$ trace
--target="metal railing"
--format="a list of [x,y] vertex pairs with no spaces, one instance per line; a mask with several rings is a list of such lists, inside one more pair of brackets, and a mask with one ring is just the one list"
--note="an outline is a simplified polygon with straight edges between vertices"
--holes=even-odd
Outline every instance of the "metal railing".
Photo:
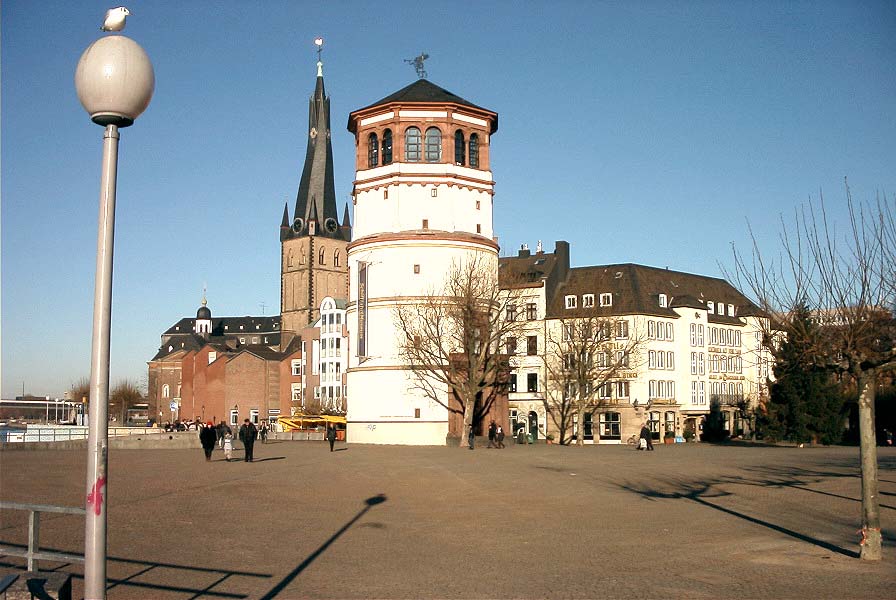
[[25,504],[0,501],[0,509],[19,510],[29,510],[28,546],[26,550],[14,547],[0,545],[0,555],[5,555],[22,557],[27,559],[27,566],[29,571],[38,571],[38,560],[47,560],[59,562],[84,562],[84,555],[79,555],[53,551],[41,551],[39,545],[40,513],[56,513],[82,515],[86,514],[85,508],[76,507],[66,507],[32,504]]
[[[54,442],[78,440],[86,440],[88,436],[88,428],[83,426],[65,426],[59,427],[31,425],[25,429],[6,429],[0,432],[0,442]],[[109,437],[123,437],[137,435],[158,435],[165,433],[163,429],[159,428],[127,427],[109,427]]]

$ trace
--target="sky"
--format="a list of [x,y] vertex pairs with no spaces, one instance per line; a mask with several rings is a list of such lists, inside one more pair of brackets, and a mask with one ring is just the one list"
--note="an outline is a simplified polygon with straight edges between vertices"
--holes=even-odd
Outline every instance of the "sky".
[[[285,202],[294,203],[304,160],[308,104],[316,74],[314,37],[324,37],[324,77],[330,99],[337,196],[340,213],[352,190],[355,139],[346,129],[348,114],[413,83],[417,74],[406,61],[426,51],[428,80],[499,115],[499,129],[491,140],[491,164],[495,181],[494,226],[504,256],[541,240],[550,252],[556,240],[570,241],[573,266],[631,262],[718,277],[732,266],[732,246],[748,251],[752,226],[763,252],[776,253],[780,220],[823,198],[833,220],[845,218],[845,179],[858,202],[896,192],[896,4],[890,2],[636,2],[505,1],[455,2],[156,1],[134,0],[124,33],[142,45],[154,64],[156,83],[153,101],[132,127],[121,130],[117,195],[111,347],[111,385],[126,379],[145,385],[148,360],[158,351],[161,333],[182,317],[195,315],[205,289],[214,316],[279,314],[279,226]],[[109,2],[6,0],[2,3],[0,141],[2,397],[25,394],[58,397],[89,374],[102,129],[90,121],[77,99],[72,79],[80,55],[96,38]]]

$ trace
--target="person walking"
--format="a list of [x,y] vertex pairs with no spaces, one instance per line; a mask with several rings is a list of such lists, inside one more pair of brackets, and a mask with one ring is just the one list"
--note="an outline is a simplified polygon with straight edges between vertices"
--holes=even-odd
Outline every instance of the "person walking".
[[474,441],[475,437],[472,424],[469,426],[468,439],[468,445],[470,450],[474,450]]
[[504,442],[505,434],[502,426],[498,425],[496,429],[496,435],[497,449],[501,449],[505,448]]
[[231,432],[227,431],[222,439],[223,443],[223,449],[226,461],[229,463],[232,457],[233,445],[233,436]]
[[496,448],[496,436],[497,428],[496,424],[494,420],[492,420],[489,425],[488,430],[488,443],[487,448]]
[[217,441],[217,437],[215,429],[211,422],[208,422],[207,424],[201,427],[199,434],[200,442],[205,454],[206,462],[211,460],[212,453]]
[[244,462],[253,462],[254,443],[258,436],[258,430],[248,417],[246,418],[243,425],[239,428],[239,440],[243,443],[245,450]]
[[232,439],[232,429],[228,426],[226,422],[222,420],[217,427],[217,432],[219,443],[223,450],[225,434],[230,433]]
[[326,438],[329,443],[330,451],[333,452],[334,450],[334,446],[336,438],[336,429],[335,424],[332,425],[328,424],[326,432]]
[[640,438],[645,440],[646,448],[647,451],[653,451],[652,436],[650,430],[647,426],[646,421],[642,426],[639,434]]
[[267,439],[268,431],[268,426],[266,421],[263,421],[259,431],[261,440],[264,445]]

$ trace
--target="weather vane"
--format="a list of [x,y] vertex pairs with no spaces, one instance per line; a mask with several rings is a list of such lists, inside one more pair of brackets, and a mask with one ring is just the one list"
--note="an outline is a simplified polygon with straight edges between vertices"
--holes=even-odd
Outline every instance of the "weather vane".
[[322,37],[316,37],[313,43],[317,46],[318,62],[322,62],[321,59],[321,54],[322,50],[323,42],[324,41]]
[[405,59],[404,62],[408,63],[413,65],[417,73],[418,77],[422,79],[427,77],[427,73],[424,67],[424,61],[429,58],[429,55],[424,52],[418,56],[413,59]]

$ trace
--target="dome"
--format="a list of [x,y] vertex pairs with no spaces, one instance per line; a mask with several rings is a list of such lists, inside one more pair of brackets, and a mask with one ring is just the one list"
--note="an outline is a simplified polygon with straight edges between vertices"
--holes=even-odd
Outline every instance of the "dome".
[[210,309],[204,305],[198,309],[196,316],[197,320],[211,320],[212,317]]

